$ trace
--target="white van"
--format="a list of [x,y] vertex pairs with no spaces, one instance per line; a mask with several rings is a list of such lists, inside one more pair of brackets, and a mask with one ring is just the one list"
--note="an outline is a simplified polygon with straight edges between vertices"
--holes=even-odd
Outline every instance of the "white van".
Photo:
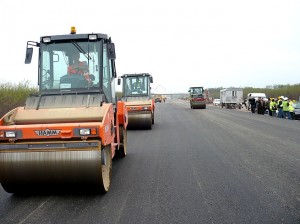
[[213,105],[216,106],[220,106],[220,99],[214,99],[213,101]]
[[250,105],[249,99],[255,98],[253,99],[257,100],[259,97],[265,99],[267,98],[265,93],[248,93],[247,95],[246,102],[246,106],[249,111],[251,106]]
[[258,99],[259,97],[264,98],[266,98],[266,94],[264,93],[248,93],[247,96],[247,100],[250,100],[248,99],[253,98]]

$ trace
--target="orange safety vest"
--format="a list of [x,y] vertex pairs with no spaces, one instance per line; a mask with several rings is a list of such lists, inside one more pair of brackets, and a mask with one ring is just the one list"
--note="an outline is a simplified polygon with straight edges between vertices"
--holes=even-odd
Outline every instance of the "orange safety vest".
[[84,66],[84,62],[79,62],[78,65],[73,64],[68,67],[68,74],[77,74],[81,75],[79,74],[84,74],[84,71],[80,69],[76,68],[77,67],[82,67]]

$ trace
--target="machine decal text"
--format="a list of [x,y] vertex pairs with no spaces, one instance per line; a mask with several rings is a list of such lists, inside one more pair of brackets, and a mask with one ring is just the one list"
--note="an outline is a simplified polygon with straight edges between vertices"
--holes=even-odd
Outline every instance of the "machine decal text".
[[47,129],[45,130],[35,131],[35,133],[39,136],[53,136],[58,135],[60,134],[60,130],[51,130]]

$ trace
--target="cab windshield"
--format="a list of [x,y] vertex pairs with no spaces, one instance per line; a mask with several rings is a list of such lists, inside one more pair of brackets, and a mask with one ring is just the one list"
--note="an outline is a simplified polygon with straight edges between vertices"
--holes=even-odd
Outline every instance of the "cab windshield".
[[194,87],[196,88],[191,88],[190,91],[191,95],[202,95],[203,93],[203,87]]
[[123,87],[125,91],[124,90],[126,96],[139,96],[143,95],[147,96],[150,95],[149,82],[149,76],[134,76],[130,77],[126,77],[125,79],[125,82],[122,84],[124,85]]
[[62,43],[55,43],[47,44],[41,43],[40,50],[40,81],[39,79],[40,89],[42,92],[61,91],[70,91],[74,90],[95,88],[99,89],[101,84],[100,79],[101,72],[100,71],[100,61],[102,61],[102,54],[100,50],[102,47],[102,42],[77,42]]

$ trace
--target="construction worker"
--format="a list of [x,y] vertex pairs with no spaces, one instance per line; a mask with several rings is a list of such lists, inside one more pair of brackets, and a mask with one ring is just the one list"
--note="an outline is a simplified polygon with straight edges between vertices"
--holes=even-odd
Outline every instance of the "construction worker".
[[260,97],[258,97],[257,104],[257,110],[258,114],[264,115],[265,111],[265,101]]
[[278,113],[277,117],[279,118],[283,118],[283,107],[282,102],[284,101],[282,101],[284,97],[282,96],[280,97],[278,97],[277,107],[278,109]]
[[295,108],[294,107],[294,103],[290,98],[289,103],[289,107],[290,119],[294,120],[294,114]]
[[272,116],[272,113],[270,109],[271,98],[266,98],[265,104],[265,108],[264,111],[267,112],[268,112],[269,116]]
[[141,90],[143,85],[142,84],[139,78],[138,79],[137,77],[136,82],[133,83],[133,89],[136,90]]
[[276,109],[277,111],[276,103],[274,98],[270,98],[271,101],[269,106],[270,116],[276,116]]
[[73,59],[73,63],[68,66],[68,74],[73,75],[83,75],[84,77],[90,85],[92,82],[92,81],[89,74],[88,73],[88,66],[86,61],[80,61],[80,53],[78,52],[76,52],[72,54]]
[[73,74],[84,75],[88,70],[87,62],[83,61],[80,61],[80,56],[79,52],[75,52],[72,56],[73,56],[73,63],[68,66],[68,74]]
[[251,112],[254,113],[255,113],[256,107],[256,102],[255,98],[250,98],[249,100],[251,108]]
[[285,97],[282,102],[283,110],[283,118],[287,118],[287,116],[290,120],[291,119],[289,111],[289,106],[288,99],[289,98]]

